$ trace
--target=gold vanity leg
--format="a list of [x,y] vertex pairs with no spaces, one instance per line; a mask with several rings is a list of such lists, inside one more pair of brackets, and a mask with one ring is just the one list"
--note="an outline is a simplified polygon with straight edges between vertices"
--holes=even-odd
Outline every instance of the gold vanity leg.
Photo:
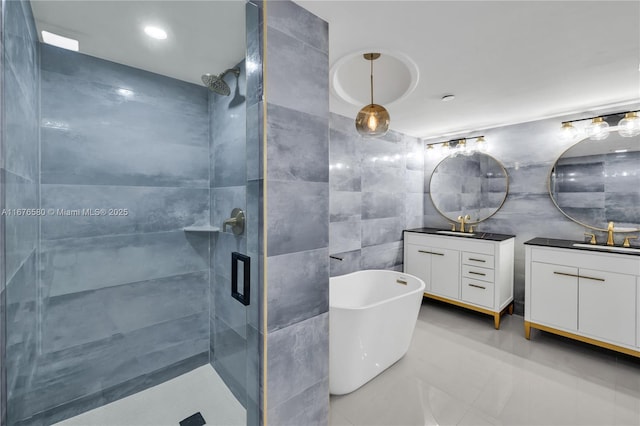
[[499,330],[500,324],[500,316],[501,318],[500,312],[496,312],[495,314],[494,312],[494,326],[496,330]]
[[525,337],[527,340],[530,340],[531,327],[530,322],[526,321],[524,321],[524,325]]
[[514,309],[514,305],[515,304],[511,303],[508,308],[508,311],[509,315],[513,315]]

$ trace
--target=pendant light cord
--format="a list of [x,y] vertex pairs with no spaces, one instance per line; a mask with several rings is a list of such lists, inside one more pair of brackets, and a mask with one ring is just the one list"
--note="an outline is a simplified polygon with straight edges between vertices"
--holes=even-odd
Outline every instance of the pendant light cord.
[[370,61],[370,86],[371,100],[371,104],[375,103],[373,101],[373,58],[371,58]]

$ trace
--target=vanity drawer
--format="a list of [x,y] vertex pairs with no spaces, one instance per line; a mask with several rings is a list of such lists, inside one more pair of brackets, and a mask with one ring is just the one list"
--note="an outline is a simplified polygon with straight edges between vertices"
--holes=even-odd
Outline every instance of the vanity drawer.
[[479,281],[465,277],[462,280],[461,296],[463,301],[471,303],[489,308],[493,308],[494,304],[494,284],[490,282]]
[[462,275],[467,278],[475,280],[480,280],[484,281],[493,282],[494,280],[494,269],[483,268],[476,266],[466,265],[462,265]]
[[490,255],[468,252],[462,252],[462,260],[463,264],[477,266],[484,268],[489,268],[494,269],[494,256]]

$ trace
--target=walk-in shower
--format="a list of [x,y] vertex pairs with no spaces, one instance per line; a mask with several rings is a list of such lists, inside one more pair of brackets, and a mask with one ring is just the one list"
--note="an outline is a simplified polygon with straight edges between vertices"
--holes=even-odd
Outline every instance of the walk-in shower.
[[[256,221],[261,207],[257,191],[248,189],[249,154],[258,153],[257,132],[247,132],[247,122],[259,122],[248,113],[252,97],[247,81],[256,76],[246,70],[247,36],[257,36],[258,14],[252,3],[204,1],[64,1],[14,0],[1,2],[0,78],[2,101],[0,152],[0,279],[0,400],[3,425],[178,425],[183,419],[203,419],[208,424],[259,424],[259,290],[256,285],[260,263]],[[79,52],[47,44],[40,39],[41,30],[79,39]],[[235,206],[246,214],[245,229],[237,234],[223,224]],[[145,24],[165,28],[166,40],[150,39],[144,32]],[[202,70],[224,70],[228,70],[201,83]],[[218,49],[207,40],[226,39]],[[239,270],[232,270],[232,259],[241,259]],[[247,283],[233,286],[235,276]]]

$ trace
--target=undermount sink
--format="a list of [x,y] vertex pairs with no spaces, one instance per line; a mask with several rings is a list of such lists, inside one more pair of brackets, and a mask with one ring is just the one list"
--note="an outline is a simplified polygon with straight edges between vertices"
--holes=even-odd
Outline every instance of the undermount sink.
[[436,233],[441,234],[452,235],[456,236],[460,236],[471,237],[477,235],[474,233],[472,233],[457,231],[438,230]]
[[623,252],[640,253],[640,248],[626,247],[619,247],[611,246],[597,245],[582,243],[574,243],[573,246],[576,247],[601,250],[606,250],[616,252]]

